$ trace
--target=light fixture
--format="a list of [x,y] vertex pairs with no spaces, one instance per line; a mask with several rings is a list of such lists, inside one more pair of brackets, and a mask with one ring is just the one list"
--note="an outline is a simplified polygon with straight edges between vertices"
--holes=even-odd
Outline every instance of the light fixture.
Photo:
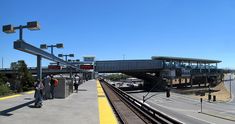
[[60,48],[64,48],[63,44],[61,43],[55,45],[57,46],[55,47]]
[[15,33],[14,27],[11,25],[4,25],[2,31],[6,33]]
[[27,22],[27,28],[30,30],[39,30],[40,28],[39,23],[37,21],[33,21],[31,22]]
[[42,49],[47,49],[48,48],[46,44],[41,44],[40,47]]

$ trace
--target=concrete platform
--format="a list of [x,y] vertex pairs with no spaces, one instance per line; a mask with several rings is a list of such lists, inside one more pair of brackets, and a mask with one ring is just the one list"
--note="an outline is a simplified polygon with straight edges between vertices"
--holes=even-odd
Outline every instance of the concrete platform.
[[33,94],[25,94],[16,97],[3,100],[0,100],[0,124],[57,124],[96,124],[100,123],[99,116],[98,100],[97,87],[97,82],[95,80],[91,80],[84,83],[80,85],[78,93],[74,93],[65,99],[61,99],[47,100],[43,102],[43,108],[33,108]]

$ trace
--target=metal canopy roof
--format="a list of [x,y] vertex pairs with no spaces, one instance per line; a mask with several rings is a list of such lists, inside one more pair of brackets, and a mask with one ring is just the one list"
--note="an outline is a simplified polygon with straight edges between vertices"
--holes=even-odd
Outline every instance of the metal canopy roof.
[[172,61],[187,62],[202,63],[208,63],[206,64],[213,63],[219,63],[223,61],[218,60],[214,60],[204,59],[190,58],[175,57],[160,56],[152,56],[152,60],[161,60]]

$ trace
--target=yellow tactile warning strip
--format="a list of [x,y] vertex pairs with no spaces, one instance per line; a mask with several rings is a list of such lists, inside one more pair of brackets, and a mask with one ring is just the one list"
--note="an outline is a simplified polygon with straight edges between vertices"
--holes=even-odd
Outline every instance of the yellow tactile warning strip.
[[98,99],[99,115],[100,124],[118,124],[117,120],[108,101],[108,99],[107,99],[105,94],[101,86],[99,81],[97,79],[97,83]]
[[[0,97],[0,101],[3,100],[4,100],[17,97],[20,96],[22,96],[22,94],[16,94],[14,95],[7,96],[3,97]],[[25,94],[33,94],[35,91],[34,90],[32,91],[25,92]],[[23,94],[24,94],[24,93],[23,92]]]
[[16,97],[21,96],[23,96],[21,94],[17,94],[15,95],[14,95],[3,97],[0,98],[0,102],[2,100],[4,100]]
[[31,94],[35,93],[34,89],[33,91],[24,92],[27,94]]

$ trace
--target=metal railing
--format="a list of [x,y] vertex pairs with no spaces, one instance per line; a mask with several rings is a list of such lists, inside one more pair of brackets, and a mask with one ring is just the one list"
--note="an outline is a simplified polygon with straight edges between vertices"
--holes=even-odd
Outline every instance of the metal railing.
[[171,124],[182,124],[182,122],[180,122],[177,120],[173,118],[168,115],[164,114],[164,113],[157,110],[141,102],[137,99],[131,96],[119,89],[104,81],[103,82],[105,83],[115,92],[121,97],[125,99],[129,104],[130,102],[133,107],[134,105],[134,108],[139,108],[143,111],[145,112],[144,115],[149,116],[155,120],[157,120],[157,122]]

